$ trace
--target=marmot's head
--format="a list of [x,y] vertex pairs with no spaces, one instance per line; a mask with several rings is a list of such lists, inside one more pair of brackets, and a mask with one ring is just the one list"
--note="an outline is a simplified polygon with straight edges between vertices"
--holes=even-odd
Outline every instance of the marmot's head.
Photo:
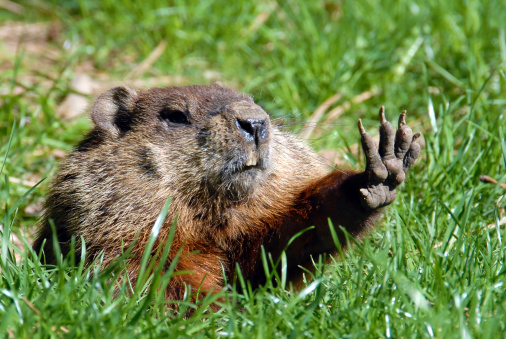
[[[126,148],[130,151],[125,153],[125,166],[137,165],[138,175],[160,179],[160,185],[166,185],[177,191],[188,190],[182,194],[192,196],[205,194],[209,197],[222,197],[229,200],[241,201],[269,175],[270,155],[271,124],[268,116],[263,109],[254,103],[251,97],[216,84],[207,86],[199,86],[156,88],[138,93],[131,89],[123,87],[114,88],[103,94],[96,100],[91,111],[91,117],[95,126],[89,137],[82,141],[76,148],[78,152],[105,145],[119,148],[117,155],[121,158],[122,148]],[[134,149],[135,156],[131,156]]]

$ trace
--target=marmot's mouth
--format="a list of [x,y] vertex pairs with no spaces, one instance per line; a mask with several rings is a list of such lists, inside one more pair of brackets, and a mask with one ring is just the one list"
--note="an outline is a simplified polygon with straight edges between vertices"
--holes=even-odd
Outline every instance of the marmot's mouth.
[[261,161],[260,161],[258,152],[255,151],[248,153],[246,161],[240,170],[241,171],[248,171],[256,169],[261,169]]
[[260,172],[266,169],[266,162],[265,155],[255,150],[241,154],[243,155],[239,156],[235,162],[231,163],[227,166],[230,170],[230,174],[240,175],[242,173],[250,175],[256,175],[257,172]]
[[247,165],[243,167],[242,171],[248,171],[256,169],[260,169],[262,167],[259,165],[249,166]]
[[263,170],[264,168],[263,163],[260,161],[259,161],[255,163],[250,163],[250,165],[245,164],[243,165],[238,166],[234,171],[234,173],[238,174],[243,173],[250,173]]
[[247,160],[245,163],[245,168],[251,167],[255,167],[257,166],[259,161],[259,157],[257,152],[251,152],[248,156]]
[[249,158],[244,165],[244,167],[255,167],[258,163],[258,157],[254,158],[256,159]]
[[263,169],[262,163],[260,162],[257,163],[253,165],[245,165],[247,164],[240,165],[236,165],[234,169],[231,172],[231,174],[239,174],[248,172],[252,172],[259,171]]

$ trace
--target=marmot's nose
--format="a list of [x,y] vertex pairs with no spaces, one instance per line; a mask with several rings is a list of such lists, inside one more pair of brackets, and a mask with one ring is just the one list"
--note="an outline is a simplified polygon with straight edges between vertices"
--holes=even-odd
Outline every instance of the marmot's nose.
[[265,140],[268,136],[268,122],[264,119],[256,119],[251,118],[247,119],[236,119],[236,125],[241,134],[246,140],[250,141],[254,141],[257,146],[261,142]]

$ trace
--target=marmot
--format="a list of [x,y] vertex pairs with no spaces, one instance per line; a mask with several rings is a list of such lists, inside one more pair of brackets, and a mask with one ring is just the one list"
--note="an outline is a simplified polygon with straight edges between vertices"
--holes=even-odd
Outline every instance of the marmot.
[[114,88],[99,96],[91,108],[91,117],[94,127],[61,164],[45,201],[45,211],[34,247],[39,252],[43,245],[46,263],[55,263],[50,222],[54,222],[57,240],[64,256],[69,250],[71,240],[74,236],[79,247],[81,235],[87,244],[86,264],[91,263],[99,254],[104,253],[104,265],[110,264],[138,236],[127,266],[129,277],[134,280],[139,271],[140,259],[154,224],[166,200],[171,196],[171,205],[152,253],[164,244],[177,215],[175,236],[167,263],[160,263],[168,266],[177,250],[184,247],[175,270],[192,272],[173,277],[165,293],[168,300],[182,299],[186,284],[202,291],[220,290],[224,285],[224,276],[231,282],[238,263],[244,277],[254,285],[264,282],[265,276],[261,258],[261,246],[276,259],[294,235],[311,226],[315,226],[297,238],[286,250],[289,277],[294,280],[303,273],[300,267],[311,267],[311,256],[337,252],[329,228],[328,218],[332,221],[343,244],[344,237],[338,226],[342,226],[355,237],[374,225],[383,208],[396,198],[396,187],[405,179],[405,173],[417,158],[421,148],[416,137],[405,123],[405,111],[400,115],[397,133],[385,118],[383,107],[380,111],[380,142],[378,148],[358,121],[367,163],[363,173],[332,169],[313,151],[293,136],[274,127],[267,114],[251,97],[218,84],[181,87],[155,88],[140,92],[124,87]]

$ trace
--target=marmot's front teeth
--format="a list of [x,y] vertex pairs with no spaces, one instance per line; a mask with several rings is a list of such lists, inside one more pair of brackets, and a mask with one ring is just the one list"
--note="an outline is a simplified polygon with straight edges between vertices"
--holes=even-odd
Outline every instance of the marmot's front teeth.
[[252,167],[252,166],[256,166],[258,162],[258,154],[255,152],[251,152],[245,164],[245,166]]

